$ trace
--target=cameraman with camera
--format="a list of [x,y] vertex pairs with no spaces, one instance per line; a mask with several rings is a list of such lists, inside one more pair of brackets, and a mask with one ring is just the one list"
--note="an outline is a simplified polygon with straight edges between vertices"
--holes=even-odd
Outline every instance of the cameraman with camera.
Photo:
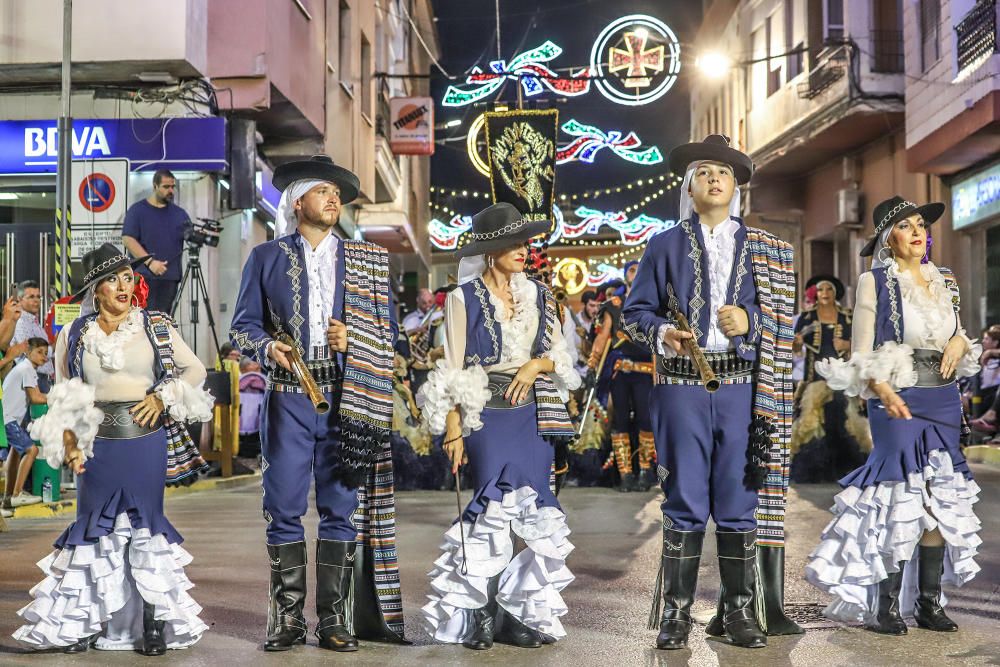
[[137,269],[149,285],[147,310],[170,313],[181,278],[181,258],[186,229],[190,225],[188,213],[173,203],[176,186],[176,178],[169,170],[161,169],[155,172],[153,178],[153,191],[150,196],[133,204],[126,212],[122,232],[123,245],[133,257],[151,256]]

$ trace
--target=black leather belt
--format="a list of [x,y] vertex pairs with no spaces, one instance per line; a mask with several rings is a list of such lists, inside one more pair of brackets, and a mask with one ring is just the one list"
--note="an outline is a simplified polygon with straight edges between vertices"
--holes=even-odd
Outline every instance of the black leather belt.
[[152,433],[161,428],[161,422],[159,418],[149,427],[137,424],[129,410],[136,405],[139,401],[130,401],[128,402],[96,402],[95,406],[104,412],[104,417],[98,428],[97,437],[105,439],[131,439],[141,437]]
[[[337,392],[342,381],[342,376],[340,368],[334,359],[320,359],[318,360],[307,360],[305,364],[312,374],[321,391],[325,393]],[[297,377],[294,373],[276,365],[271,371],[268,377],[268,388],[278,391],[297,393],[304,393]]]
[[[730,380],[750,376],[753,372],[755,362],[741,359],[734,350],[719,352],[705,352],[705,356],[713,371],[720,380]],[[698,380],[700,376],[691,359],[685,356],[677,356],[669,359],[656,355],[656,375],[671,378],[683,380]]]
[[504,393],[514,378],[515,375],[499,373],[488,373],[488,387],[492,394],[485,407],[492,409],[512,409],[526,405],[531,404],[535,402],[535,392],[533,387],[528,391],[524,399],[515,405],[512,405],[508,399],[504,397]]
[[913,356],[914,367],[917,374],[917,383],[913,386],[922,387],[934,387],[947,385],[955,380],[947,380],[942,376],[941,371],[942,352],[925,349],[915,349]]

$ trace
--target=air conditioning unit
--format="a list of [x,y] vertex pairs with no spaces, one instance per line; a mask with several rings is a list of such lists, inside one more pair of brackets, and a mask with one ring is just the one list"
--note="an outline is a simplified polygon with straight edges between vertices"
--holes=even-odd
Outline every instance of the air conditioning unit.
[[861,206],[861,194],[860,190],[853,188],[846,188],[838,191],[838,216],[837,221],[839,225],[855,226],[861,224],[860,214]]

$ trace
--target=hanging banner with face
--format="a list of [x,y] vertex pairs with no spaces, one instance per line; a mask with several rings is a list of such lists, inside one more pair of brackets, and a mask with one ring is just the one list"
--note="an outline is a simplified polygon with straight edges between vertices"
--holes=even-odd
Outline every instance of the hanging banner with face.
[[490,164],[490,177],[493,202],[505,202],[514,205],[528,221],[551,220],[555,189],[556,143],[558,127],[558,110],[524,110],[486,113],[486,135]]

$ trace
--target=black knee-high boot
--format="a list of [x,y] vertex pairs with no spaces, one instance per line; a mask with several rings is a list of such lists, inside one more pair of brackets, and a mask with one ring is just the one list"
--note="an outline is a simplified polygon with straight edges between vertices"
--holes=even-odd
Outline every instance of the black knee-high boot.
[[899,597],[902,585],[904,562],[900,562],[896,573],[889,573],[887,577],[879,583],[878,608],[875,623],[865,627],[870,630],[881,634],[896,635],[907,635],[907,627],[900,614],[900,604]]
[[316,603],[318,622],[315,634],[321,648],[342,652],[349,652],[358,650],[358,641],[347,629],[348,604],[350,597],[354,569],[355,541],[339,541],[318,539],[316,565],[317,573],[317,586]]
[[499,574],[489,580],[487,590],[487,604],[483,607],[471,611],[472,621],[471,626],[463,640],[463,646],[473,650],[486,650],[492,648],[496,629],[496,619],[499,606],[496,601],[496,595],[499,583]]
[[266,651],[285,651],[305,642],[307,628],[303,613],[306,591],[306,545],[304,541],[277,545],[268,545],[267,549],[270,561],[270,576],[267,636],[264,647]]
[[[658,649],[670,650],[684,648],[687,643],[692,624],[690,609],[694,599],[704,536],[704,532],[678,531],[664,526],[663,535],[663,550],[657,588],[662,588],[662,595],[657,591],[653,610],[650,617],[650,625],[655,628],[658,617],[659,631],[656,643]],[[662,613],[657,612],[662,601]]]
[[919,627],[930,630],[941,632],[954,632],[958,630],[958,626],[946,614],[940,603],[941,595],[941,581],[945,552],[945,546],[931,547],[919,546],[919,595],[915,605],[914,617]]
[[755,572],[756,556],[756,530],[745,532],[716,532],[719,560],[720,576],[722,584],[721,596],[722,604],[722,622],[725,635],[733,645],[749,648],[760,648],[766,646],[767,638],[760,628],[756,616],[756,576]]
[[161,656],[165,654],[167,648],[164,633],[165,621],[159,621],[155,620],[155,606],[147,602],[143,602],[143,643],[142,654],[148,656]]

